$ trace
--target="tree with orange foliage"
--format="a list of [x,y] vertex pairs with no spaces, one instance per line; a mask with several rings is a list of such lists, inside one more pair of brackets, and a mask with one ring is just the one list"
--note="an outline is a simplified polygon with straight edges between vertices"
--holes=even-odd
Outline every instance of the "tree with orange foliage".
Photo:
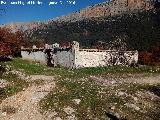
[[19,51],[23,41],[23,33],[22,31],[12,32],[10,29],[6,28],[0,28],[0,56],[5,56],[12,55],[16,52]]

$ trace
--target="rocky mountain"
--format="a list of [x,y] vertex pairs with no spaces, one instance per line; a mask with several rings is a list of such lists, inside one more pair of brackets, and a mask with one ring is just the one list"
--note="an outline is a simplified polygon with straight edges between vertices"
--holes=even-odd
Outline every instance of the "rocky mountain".
[[21,29],[22,30],[33,29],[37,27],[38,27],[43,24],[47,24],[53,21],[58,22],[71,22],[80,21],[84,19],[87,19],[99,17],[104,17],[117,15],[122,14],[127,12],[127,13],[135,11],[145,11],[153,9],[153,2],[150,1],[152,0],[111,0],[91,6],[88,7],[80,10],[81,11],[76,12],[66,15],[55,18],[52,19],[44,22],[36,22],[20,23],[13,23],[1,26],[1,27],[5,27],[10,28],[13,30],[17,30]]
[[[133,49],[140,50],[150,50],[154,47],[160,46],[160,41],[159,43],[160,38],[159,33],[160,35],[160,25],[159,23],[160,19],[160,15],[158,12],[159,1],[154,2],[150,0],[113,0],[111,1],[102,3],[87,7],[77,12],[64,16],[59,17],[43,22],[22,23],[7,25],[7,26],[16,30],[20,29],[25,30],[26,36],[31,43],[35,44],[38,40],[38,42],[53,43],[57,42],[59,43],[71,41],[75,40],[79,42],[82,47],[87,48],[95,47],[97,42],[101,42],[107,44],[111,43],[115,45],[111,48],[119,48],[120,45],[127,46],[129,50]],[[108,46],[101,46],[105,49],[108,49]]]
[[130,12],[136,10],[149,10],[153,8],[151,1],[145,0],[113,0],[109,2],[105,2],[100,4],[94,5],[96,6],[89,7],[85,9],[80,10],[80,16],[83,17],[87,18],[94,17],[111,16],[121,14],[126,12]]
[[90,6],[79,11],[74,13],[69,14],[69,15],[58,17],[55,19],[53,20],[60,22],[73,22],[78,21],[84,19],[88,19],[98,17],[104,17],[117,15],[125,13],[127,13],[135,11],[147,11],[153,9],[153,2],[150,1],[152,0],[111,0],[111,1],[100,3],[93,6]]

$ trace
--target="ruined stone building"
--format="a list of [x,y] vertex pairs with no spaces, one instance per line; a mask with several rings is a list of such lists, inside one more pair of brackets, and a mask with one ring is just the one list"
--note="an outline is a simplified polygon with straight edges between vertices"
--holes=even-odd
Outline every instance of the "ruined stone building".
[[22,59],[31,60],[54,66],[56,66],[58,65],[73,69],[75,68],[92,67],[96,67],[112,65],[135,65],[138,61],[138,51],[118,51],[108,50],[88,49],[80,49],[79,47],[79,43],[75,41],[74,40],[70,47],[60,48],[58,43],[51,45],[46,45],[45,48],[35,48],[35,45],[33,49],[27,48],[22,48],[21,52],[22,58]]

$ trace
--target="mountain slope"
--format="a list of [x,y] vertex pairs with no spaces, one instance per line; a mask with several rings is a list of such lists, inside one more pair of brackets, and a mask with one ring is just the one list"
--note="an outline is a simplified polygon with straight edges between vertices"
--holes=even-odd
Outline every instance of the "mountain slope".
[[16,30],[20,29],[23,30],[32,29],[41,25],[42,24],[47,24],[53,21],[58,22],[72,22],[79,21],[84,19],[88,19],[98,17],[103,17],[119,15],[119,14],[132,12],[137,10],[139,11],[150,10],[153,8],[153,4],[152,4],[151,0],[112,0],[110,1],[101,3],[91,6],[88,7],[80,10],[80,11],[72,13],[68,15],[58,17],[44,22],[36,22],[20,23],[13,23],[5,25],[3,25],[3,27],[12,28],[10,29]]
[[[116,46],[120,46],[124,43],[126,44],[128,50],[136,49],[137,50],[142,51],[146,50],[150,50],[154,47],[159,47],[160,43],[160,35],[159,37],[160,29],[160,25],[158,21],[160,21],[159,13],[154,11],[154,10],[139,9],[137,10],[135,6],[135,9],[128,11],[122,12],[121,14],[115,15],[96,17],[98,16],[92,17],[83,17],[83,19],[79,19],[80,17],[78,19],[74,18],[74,20],[67,17],[59,18],[55,21],[50,21],[50,22],[46,24],[42,24],[38,29],[34,29],[30,32],[28,34],[29,38],[33,40],[31,41],[38,40],[42,40],[48,43],[52,43],[56,42],[60,43],[63,42],[76,40],[76,41],[80,42],[81,46],[85,48],[90,48],[97,45],[95,44],[99,41],[106,43],[105,45],[111,43],[115,44]],[[110,48],[110,46],[104,46],[105,50],[106,49]],[[116,41],[119,40],[119,43]]]
[[[125,45],[128,50],[137,49],[135,50],[143,51],[150,50],[154,47],[159,47],[160,45],[159,40],[160,42],[160,25],[159,23],[160,19],[158,9],[155,13],[155,8],[154,8],[156,4],[150,0],[111,0],[113,1],[101,3],[93,6],[88,7],[79,11],[79,12],[72,13],[68,15],[55,18],[46,22],[40,22],[28,23],[17,25],[11,25],[14,30],[19,28],[25,31],[26,35],[30,42],[34,43],[38,41],[46,43],[53,43],[57,42],[60,43],[74,40],[80,42],[80,45],[84,48],[89,48],[97,46],[96,42],[101,41],[101,43],[106,43],[100,48],[105,49],[112,49],[119,48],[120,45],[124,46]],[[111,47],[113,46],[109,43],[114,44],[115,47]]]

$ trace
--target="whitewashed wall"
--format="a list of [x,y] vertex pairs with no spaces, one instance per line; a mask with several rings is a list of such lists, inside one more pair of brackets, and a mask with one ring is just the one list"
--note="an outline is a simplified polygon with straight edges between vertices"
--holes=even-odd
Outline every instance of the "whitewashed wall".
[[[101,51],[93,49],[79,49],[79,43],[75,41],[73,41],[72,47],[70,50],[66,51],[64,49],[60,49],[58,48],[56,53],[53,53],[55,49],[53,48],[49,48],[53,50],[53,52],[51,52],[52,57],[52,61],[51,61],[54,66],[60,65],[68,68],[72,68],[91,67],[103,66],[112,65],[135,65],[138,61],[138,51],[119,51],[103,50]],[[47,64],[47,55],[44,51],[48,49],[46,48],[47,49],[36,51],[32,51],[30,52],[24,49],[21,52],[22,58],[24,59],[36,61]]]
[[59,51],[55,54],[53,54],[52,58],[54,62],[55,67],[56,66],[59,65],[69,68],[74,68],[75,63],[74,58],[74,53],[73,53],[70,51]]
[[47,64],[47,58],[46,54],[42,51],[31,52],[27,51],[21,51],[22,59],[35,61],[45,64]]
[[105,60],[106,52],[92,52],[82,51],[78,51],[77,53],[76,51],[75,58],[75,66],[76,68],[83,67],[92,67],[101,66],[105,66],[106,64]]
[[[127,65],[136,64],[138,61],[138,51],[128,51],[122,52],[122,54],[119,53],[121,52],[115,51],[109,51],[99,52],[81,51],[74,51],[71,50],[67,51],[59,51],[55,54],[52,54],[52,62],[54,65],[55,66],[59,65],[62,66],[69,68],[75,68],[92,67],[102,66],[113,65]],[[42,51],[30,51],[32,52],[25,51],[21,51],[22,58],[27,60],[31,60],[40,62],[44,64],[47,64],[47,55]]]
[[75,56],[75,68],[88,67],[106,66],[111,65],[135,65],[138,61],[138,51],[111,51],[97,52],[81,51],[76,51]]

